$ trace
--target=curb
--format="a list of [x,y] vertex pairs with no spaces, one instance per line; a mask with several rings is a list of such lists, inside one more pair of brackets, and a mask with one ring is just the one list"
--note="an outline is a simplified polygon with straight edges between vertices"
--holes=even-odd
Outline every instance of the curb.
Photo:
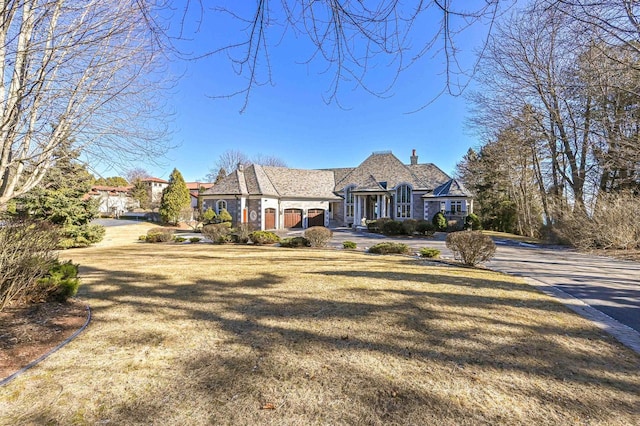
[[78,335],[84,331],[89,324],[91,320],[92,316],[90,306],[85,304],[87,313],[87,318],[85,322],[82,327],[75,332],[69,337],[58,345],[49,351],[19,370],[12,374],[0,380],[0,386],[3,386],[9,383],[14,379],[22,374],[31,368],[35,366],[62,348],[75,339]]
[[[640,355],[640,333],[634,329],[621,323],[615,319],[579,299],[560,289],[536,279],[520,275],[514,275],[523,279],[527,284],[536,288],[545,294],[554,298],[573,311],[584,318],[590,321],[597,327],[612,336],[622,344],[636,353]],[[504,273],[498,270],[492,269],[497,272]]]

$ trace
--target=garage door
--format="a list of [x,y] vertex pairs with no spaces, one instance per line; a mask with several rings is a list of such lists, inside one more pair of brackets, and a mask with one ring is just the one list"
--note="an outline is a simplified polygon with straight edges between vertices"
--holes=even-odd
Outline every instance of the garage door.
[[265,229],[276,229],[276,210],[272,208],[269,208],[265,209]]
[[324,226],[324,222],[325,212],[323,209],[312,209],[308,210],[308,227],[317,226]]
[[302,228],[302,211],[299,209],[285,209],[284,214],[284,224],[285,228]]

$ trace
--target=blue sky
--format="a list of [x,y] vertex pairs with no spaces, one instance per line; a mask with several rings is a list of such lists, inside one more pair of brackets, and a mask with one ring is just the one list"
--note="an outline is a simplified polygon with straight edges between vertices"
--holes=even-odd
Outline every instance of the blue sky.
[[[468,101],[463,97],[442,96],[422,110],[412,113],[433,98],[442,88],[444,83],[442,58],[429,54],[414,66],[402,73],[386,98],[379,98],[350,83],[344,83],[338,95],[344,110],[334,102],[327,105],[322,97],[329,88],[332,74],[319,74],[322,64],[301,65],[311,52],[307,41],[289,35],[271,50],[272,79],[274,84],[254,87],[246,111],[240,114],[244,99],[240,96],[232,98],[212,98],[212,96],[226,94],[244,85],[244,80],[233,73],[225,56],[217,56],[197,61],[174,62],[173,73],[183,75],[174,89],[168,105],[176,112],[170,124],[172,132],[168,141],[177,147],[169,152],[161,165],[141,165],[154,176],[167,179],[174,166],[179,169],[187,181],[202,180],[224,150],[237,149],[250,156],[260,154],[279,157],[293,168],[355,167],[374,151],[391,151],[404,162],[408,162],[412,149],[416,149],[421,162],[432,162],[448,173],[452,173],[456,164],[470,147],[478,146],[478,142],[465,127]],[[207,12],[197,33],[190,28],[186,33],[192,40],[181,43],[180,47],[195,53],[238,40],[242,37],[237,23],[223,15]],[[393,79],[395,71],[379,60],[368,79],[373,86],[384,87]],[[464,58],[471,63],[472,51],[482,37],[483,28],[465,32],[459,43],[467,54]],[[427,20],[417,27],[417,33],[431,34],[430,28],[435,22]]]

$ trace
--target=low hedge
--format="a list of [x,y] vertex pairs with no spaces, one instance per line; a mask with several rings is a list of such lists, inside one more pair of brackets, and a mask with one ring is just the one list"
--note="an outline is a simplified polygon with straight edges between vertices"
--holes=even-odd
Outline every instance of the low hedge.
[[274,244],[280,242],[280,237],[276,234],[270,231],[254,231],[249,234],[249,238],[254,244],[261,245]]
[[292,248],[306,247],[310,247],[311,245],[308,239],[304,237],[298,236],[300,237],[291,237],[283,239],[280,242],[281,247]]
[[405,254],[409,253],[409,248],[406,244],[400,243],[386,242],[382,242],[384,243],[379,243],[369,248],[369,253],[380,254]]

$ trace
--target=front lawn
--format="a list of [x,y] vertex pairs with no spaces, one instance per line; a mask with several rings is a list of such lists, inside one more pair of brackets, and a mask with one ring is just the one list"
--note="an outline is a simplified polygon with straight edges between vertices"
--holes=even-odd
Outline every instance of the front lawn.
[[106,242],[98,247],[64,252],[80,266],[84,283],[78,296],[92,306],[94,318],[86,332],[69,345],[0,390],[0,424],[534,424],[640,424],[640,358],[555,301],[511,277],[487,271],[443,266],[402,256],[376,256],[350,251],[198,244],[148,244],[135,241],[144,230],[120,227],[108,230]]

